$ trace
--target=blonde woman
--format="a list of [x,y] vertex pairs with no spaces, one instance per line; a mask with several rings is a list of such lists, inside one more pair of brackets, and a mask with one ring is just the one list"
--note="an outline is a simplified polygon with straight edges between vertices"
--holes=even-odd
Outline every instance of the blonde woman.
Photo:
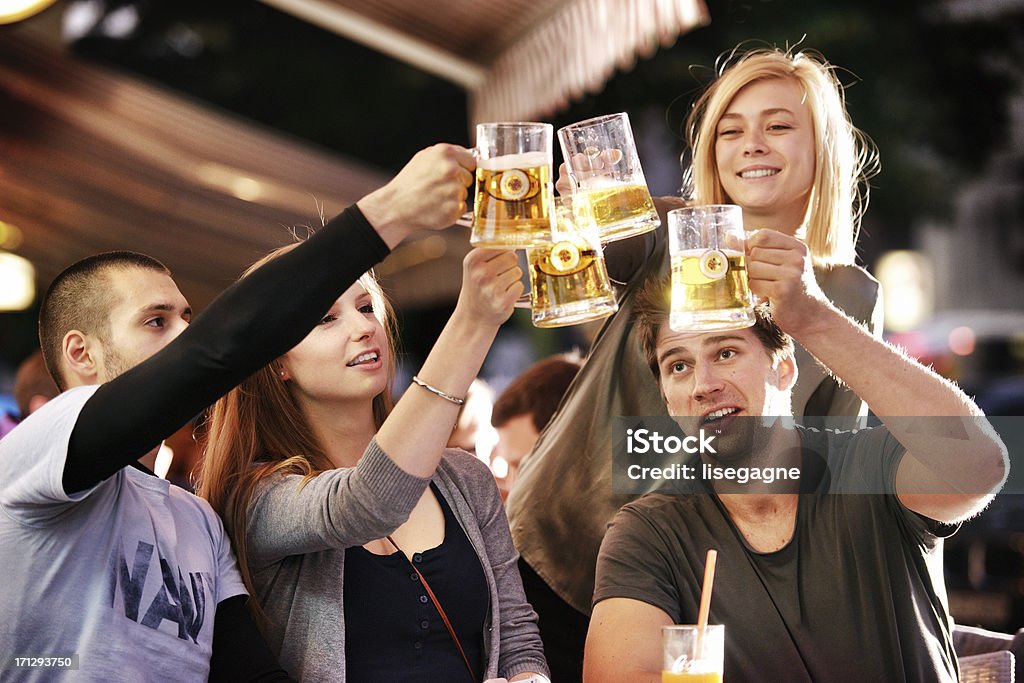
[[[548,673],[534,615],[524,595],[500,495],[488,467],[466,452],[445,448],[460,406],[501,324],[507,319],[522,288],[513,253],[476,250],[465,257],[462,293],[452,316],[410,388],[393,409],[389,391],[395,360],[391,317],[377,282],[366,274],[334,302],[317,327],[303,341],[214,404],[199,491],[223,517],[247,584],[258,601],[264,634],[289,674],[301,680],[480,680],[501,676],[514,681]],[[254,266],[252,271],[277,258],[278,251]]]
[[[687,123],[696,203],[732,203],[741,205],[747,230],[769,229],[800,237],[810,249],[821,289],[846,313],[880,336],[882,307],[878,282],[853,262],[861,212],[868,196],[864,178],[873,158],[865,139],[849,120],[840,85],[831,66],[815,53],[761,49],[732,55],[696,103]],[[663,278],[669,271],[664,227],[643,237],[612,244],[606,253],[613,276],[628,283],[617,312],[601,330],[585,364],[561,406],[538,441],[507,504],[527,593],[540,616],[547,655],[556,679],[579,679],[598,549],[612,515],[631,497],[611,495],[611,416],[665,415],[664,404],[642,353],[633,322],[633,297],[649,278]],[[794,415],[851,416],[866,414],[861,399],[828,376],[802,348],[796,349],[800,376],[792,394]],[[664,210],[684,204],[677,198],[663,198],[657,203]],[[560,192],[570,189],[560,178]]]

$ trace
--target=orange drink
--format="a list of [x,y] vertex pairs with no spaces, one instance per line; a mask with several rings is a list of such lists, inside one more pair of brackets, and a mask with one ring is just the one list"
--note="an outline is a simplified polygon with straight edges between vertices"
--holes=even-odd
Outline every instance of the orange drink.
[[662,671],[662,683],[722,683],[723,680],[721,671],[695,672],[683,672],[675,673],[667,671]]

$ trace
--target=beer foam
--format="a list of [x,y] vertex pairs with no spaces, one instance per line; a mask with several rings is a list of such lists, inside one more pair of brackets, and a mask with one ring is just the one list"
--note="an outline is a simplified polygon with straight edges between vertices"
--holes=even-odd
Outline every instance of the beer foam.
[[478,161],[478,168],[485,170],[495,171],[499,171],[511,169],[524,169],[550,165],[550,157],[544,152],[526,152],[528,153],[513,154],[500,156],[487,159],[482,159]]
[[582,189],[587,192],[598,192],[603,190],[623,188],[628,187],[622,181],[616,178],[603,175],[589,178],[584,178],[579,181]]

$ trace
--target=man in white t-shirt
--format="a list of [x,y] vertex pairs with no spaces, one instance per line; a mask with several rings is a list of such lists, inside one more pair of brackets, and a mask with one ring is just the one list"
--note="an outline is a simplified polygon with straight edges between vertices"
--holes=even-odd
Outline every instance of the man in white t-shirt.
[[154,476],[151,469],[161,442],[248,375],[300,341],[341,293],[413,230],[447,228],[462,213],[474,162],[467,149],[439,144],[420,153],[391,182],[346,210],[298,248],[228,289],[191,325],[191,310],[165,267],[150,257],[130,252],[109,252],[74,263],[53,281],[40,307],[40,338],[47,366],[62,392],[0,440],[0,652],[0,680],[122,681],[287,680],[249,618],[244,587],[223,525],[206,502]]

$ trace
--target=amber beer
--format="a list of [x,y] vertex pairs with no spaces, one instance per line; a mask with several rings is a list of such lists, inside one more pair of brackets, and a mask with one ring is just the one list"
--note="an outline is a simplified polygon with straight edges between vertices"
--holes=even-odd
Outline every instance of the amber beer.
[[748,284],[745,255],[740,251],[697,249],[674,254],[671,258],[672,303],[669,326],[673,329],[725,329],[748,327],[754,320],[751,308],[751,296]]
[[523,248],[551,242],[551,205],[553,196],[550,190],[550,166],[542,152],[503,156],[479,161],[476,173],[476,188],[474,214],[474,245],[480,247],[498,247]]
[[602,241],[606,242],[622,239],[646,232],[661,223],[649,191],[645,185],[631,184],[623,184],[580,190],[574,197],[574,211],[581,216],[586,215],[597,225]]
[[609,316],[618,309],[612,289],[596,229],[592,223],[576,221],[570,200],[560,197],[555,202],[556,228],[552,235],[553,243],[528,249],[527,254],[531,287],[531,303],[533,324],[538,327],[553,327],[576,324]]
[[622,239],[653,230],[661,224],[649,192],[637,152],[628,116],[625,112],[592,118],[560,128],[558,134],[563,155],[573,187],[574,211],[581,216],[586,212],[596,225],[601,243]]
[[583,240],[564,239],[559,242],[528,250],[531,286],[531,294],[534,325],[538,327],[554,327],[581,323],[611,315],[617,308],[604,261],[599,249]]
[[743,328],[755,324],[753,301],[749,288],[745,254],[745,236],[741,207],[734,205],[706,205],[681,208],[668,212],[669,244],[671,271],[671,306],[669,325],[672,330],[700,332]]
[[489,248],[526,248],[552,242],[554,192],[551,176],[553,127],[548,123],[526,122],[477,123],[474,153],[477,159],[474,217],[470,241],[473,246]]

